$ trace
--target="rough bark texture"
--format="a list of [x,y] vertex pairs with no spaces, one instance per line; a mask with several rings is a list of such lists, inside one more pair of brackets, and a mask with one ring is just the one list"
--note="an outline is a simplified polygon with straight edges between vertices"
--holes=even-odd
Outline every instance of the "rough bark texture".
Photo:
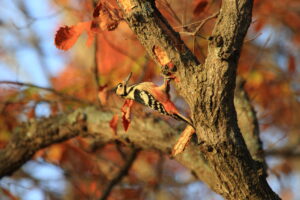
[[[131,28],[136,34],[151,56],[160,63],[153,52],[153,48],[157,46],[165,52],[167,56],[175,66],[177,70],[175,74],[181,81],[176,85],[181,95],[185,98],[191,109],[192,117],[197,134],[200,143],[199,148],[208,164],[214,172],[217,177],[215,185],[209,185],[212,189],[220,194],[227,199],[280,199],[271,189],[266,181],[265,173],[263,173],[262,166],[253,160],[247,148],[238,126],[237,117],[233,100],[236,77],[237,65],[244,38],[251,21],[252,7],[253,2],[250,0],[242,0],[238,1],[230,0],[224,0],[211,37],[208,48],[208,54],[205,63],[201,65],[181,40],[179,34],[174,31],[156,8],[154,1],[132,0],[120,0],[119,3],[124,12],[126,20]],[[128,1],[130,5],[128,8]]]

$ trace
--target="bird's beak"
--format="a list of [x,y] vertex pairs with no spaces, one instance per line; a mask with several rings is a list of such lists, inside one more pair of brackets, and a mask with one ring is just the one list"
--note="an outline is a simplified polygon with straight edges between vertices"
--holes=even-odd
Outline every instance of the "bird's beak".
[[132,75],[132,72],[130,72],[130,73],[123,82],[124,86],[125,84],[126,86],[129,81]]

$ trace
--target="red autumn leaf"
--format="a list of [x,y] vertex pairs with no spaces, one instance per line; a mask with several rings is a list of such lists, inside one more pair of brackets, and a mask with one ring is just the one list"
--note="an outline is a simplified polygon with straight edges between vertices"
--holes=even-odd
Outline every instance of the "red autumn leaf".
[[195,10],[194,8],[193,14],[196,16],[200,14],[202,12],[203,12],[206,7],[208,3],[206,0],[201,0],[197,2],[196,5]]
[[55,36],[55,44],[57,48],[63,50],[67,50],[71,48],[74,45],[78,38],[83,32],[84,31],[90,31],[91,22],[90,21],[88,22],[82,22],[70,27],[68,26],[61,27],[57,32]]
[[125,132],[126,131],[128,130],[130,123],[131,108],[133,104],[133,100],[130,100],[126,99],[124,103],[124,104],[121,109],[122,113],[122,121]]
[[192,126],[188,125],[183,132],[182,132],[180,137],[174,146],[172,151],[172,155],[175,156],[182,152],[185,148],[190,140],[192,136],[195,132],[195,130]]
[[288,67],[288,71],[289,73],[293,73],[297,70],[296,69],[295,57],[291,55],[289,56]]
[[117,135],[117,128],[118,120],[118,116],[119,115],[115,114],[109,123],[110,127],[112,128],[115,135]]

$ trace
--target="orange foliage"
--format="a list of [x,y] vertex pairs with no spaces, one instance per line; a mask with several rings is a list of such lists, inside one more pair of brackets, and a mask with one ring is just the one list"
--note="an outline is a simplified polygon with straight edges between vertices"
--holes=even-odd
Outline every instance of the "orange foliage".
[[71,65],[67,67],[61,72],[59,76],[55,77],[52,78],[52,82],[53,88],[57,89],[55,90],[63,91],[69,94],[72,94],[83,99],[87,99],[92,101],[96,101],[96,94],[95,96],[96,87],[95,83],[89,79],[85,78],[88,77],[93,77],[92,73],[83,68],[78,67],[74,64],[73,66]]

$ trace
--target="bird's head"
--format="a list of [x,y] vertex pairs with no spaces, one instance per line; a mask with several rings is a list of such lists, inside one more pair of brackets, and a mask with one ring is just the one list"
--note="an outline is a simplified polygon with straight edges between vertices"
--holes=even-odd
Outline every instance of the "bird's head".
[[129,81],[132,75],[132,72],[131,72],[124,81],[118,84],[116,88],[116,94],[123,97],[127,95],[127,84]]

